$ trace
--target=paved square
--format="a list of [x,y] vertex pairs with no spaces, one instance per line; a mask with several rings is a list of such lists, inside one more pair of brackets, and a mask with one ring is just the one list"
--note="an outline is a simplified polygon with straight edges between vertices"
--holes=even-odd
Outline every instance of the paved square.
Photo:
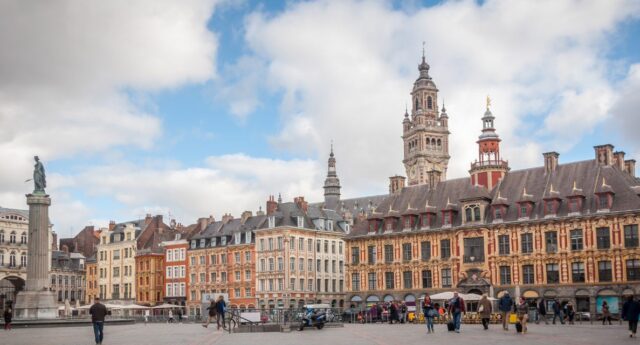
[[[639,344],[640,339],[629,339],[625,325],[604,326],[600,324],[564,325],[530,325],[527,335],[517,335],[513,329],[508,332],[502,331],[499,325],[492,325],[489,331],[482,330],[480,325],[463,325],[461,334],[447,333],[444,325],[436,325],[436,334],[427,334],[424,325],[392,325],[384,324],[362,325],[347,325],[343,328],[326,328],[320,331],[308,329],[302,332],[294,331],[290,333],[259,333],[229,334],[210,328],[206,329],[197,324],[137,324],[106,327],[104,345],[124,345],[128,344],[151,345],[174,345],[178,344],[195,345],[297,345],[301,344],[310,345],[376,345],[421,344],[427,343],[453,345],[457,344],[526,345],[530,344],[597,345]],[[67,345],[94,344],[92,328],[88,327],[69,327],[67,328],[50,328],[16,329],[10,332],[0,331],[0,345]]]

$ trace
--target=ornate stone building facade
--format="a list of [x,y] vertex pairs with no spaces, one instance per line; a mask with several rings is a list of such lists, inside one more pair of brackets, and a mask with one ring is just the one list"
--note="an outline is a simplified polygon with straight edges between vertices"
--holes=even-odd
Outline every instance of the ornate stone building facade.
[[55,294],[57,302],[62,305],[67,301],[73,305],[85,304],[85,257],[80,253],[70,253],[63,251],[53,251],[50,276],[51,282],[51,289]]
[[135,258],[136,275],[136,303],[142,305],[153,306],[158,305],[163,303],[164,295],[164,253],[153,251],[150,249],[137,250]]

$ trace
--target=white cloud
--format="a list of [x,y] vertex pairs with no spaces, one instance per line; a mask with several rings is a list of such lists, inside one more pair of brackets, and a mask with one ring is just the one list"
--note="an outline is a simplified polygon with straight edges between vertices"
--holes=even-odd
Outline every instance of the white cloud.
[[611,110],[611,119],[616,121],[610,121],[607,127],[614,135],[621,134],[622,143],[627,151],[627,159],[634,158],[640,160],[640,141],[638,135],[638,128],[640,128],[640,116],[639,112],[640,106],[640,99],[638,96],[640,93],[640,64],[631,65],[626,77],[619,85],[620,92]]

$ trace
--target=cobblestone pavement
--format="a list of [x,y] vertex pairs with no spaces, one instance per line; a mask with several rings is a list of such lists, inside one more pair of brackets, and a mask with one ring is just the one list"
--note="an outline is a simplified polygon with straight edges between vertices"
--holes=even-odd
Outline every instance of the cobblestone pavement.
[[[461,344],[522,345],[534,344],[587,345],[592,344],[597,345],[639,344],[640,339],[630,339],[626,330],[626,325],[603,326],[599,324],[565,325],[530,325],[527,335],[517,335],[512,326],[509,332],[502,331],[500,325],[492,325],[489,331],[482,330],[480,325],[463,325],[461,334],[447,333],[444,325],[436,325],[436,334],[427,334],[424,325],[389,325],[385,324],[363,325],[347,325],[343,328],[326,328],[320,331],[309,329],[302,332],[294,331],[290,333],[259,333],[229,334],[210,328],[206,329],[197,324],[138,324],[134,325],[114,326],[105,328],[105,339],[103,344],[134,345],[174,345],[178,344],[193,345],[302,345],[376,345],[421,344],[429,343],[451,345]],[[88,327],[67,327],[65,328],[48,328],[18,329],[8,332],[0,330],[0,344],[5,345],[94,345],[92,328]]]

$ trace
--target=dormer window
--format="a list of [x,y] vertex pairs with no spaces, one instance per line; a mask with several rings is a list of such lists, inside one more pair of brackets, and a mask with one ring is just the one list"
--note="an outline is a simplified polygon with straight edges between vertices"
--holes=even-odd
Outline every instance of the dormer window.
[[297,216],[297,227],[302,228],[304,227],[304,217],[300,216]]
[[252,233],[251,231],[247,231],[245,237],[245,243],[249,244],[250,242],[251,244],[252,238]]
[[473,222],[482,221],[481,216],[480,209],[479,205],[470,205],[465,207],[465,222]]
[[503,212],[502,207],[495,207],[494,212],[494,219],[503,219]]
[[210,245],[211,247],[215,247],[217,244],[217,237],[216,239],[215,237],[210,240]]
[[555,199],[544,200],[545,210],[545,215],[556,215],[559,205],[559,201]]
[[227,244],[227,240],[226,236],[222,236],[224,237],[221,237],[221,245],[224,246]]
[[275,217],[273,216],[269,216],[268,219],[268,227],[270,228],[274,228],[275,226]]
[[327,220],[326,223],[326,229],[329,231],[333,231],[333,227],[334,223],[333,220]]
[[451,220],[452,212],[450,211],[444,211],[443,214],[443,226],[450,226],[451,224]]
[[204,239],[200,239],[199,247],[202,248],[206,247],[205,246],[205,244],[206,240]]
[[581,212],[582,206],[582,199],[579,197],[571,197],[569,200],[569,209],[571,213],[576,213]]
[[191,243],[191,249],[195,249],[197,245],[197,241],[196,240],[192,240]]
[[239,232],[235,234],[235,244],[240,244],[241,242],[241,235],[243,235]]
[[404,219],[404,229],[410,229],[411,227],[412,219],[411,221],[411,216],[406,216]]
[[435,219],[435,214],[431,213],[427,213],[422,215],[422,222],[421,227],[423,228],[427,228],[431,227]]
[[610,209],[611,205],[611,201],[612,197],[609,193],[601,193],[603,194],[598,194],[598,209],[601,210],[605,210]]
[[350,233],[350,225],[347,223],[345,223],[344,229],[346,234]]
[[519,205],[519,218],[529,218],[531,213],[532,206],[530,202],[521,202]]

